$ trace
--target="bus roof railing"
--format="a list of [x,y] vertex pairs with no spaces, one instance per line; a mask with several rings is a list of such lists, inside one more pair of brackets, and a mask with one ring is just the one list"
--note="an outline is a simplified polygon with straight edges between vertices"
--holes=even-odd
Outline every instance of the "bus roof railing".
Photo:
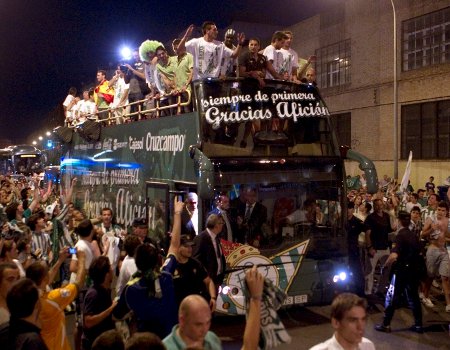
[[[178,116],[182,111],[182,107],[189,106],[191,103],[191,92],[186,89],[187,99],[183,101],[184,94],[180,93],[171,95],[171,94],[160,96],[156,98],[154,97],[150,97],[127,104],[118,108],[122,108],[125,110],[129,107],[136,105],[138,110],[134,112],[130,112],[122,115],[121,118],[127,118],[132,121],[132,117],[137,116],[137,120],[141,120],[143,115],[153,115],[152,119],[161,117],[161,111],[175,109]],[[88,119],[104,123],[107,125],[113,125],[118,117],[114,116],[114,112],[117,108],[111,108],[95,113],[83,115],[82,117]],[[66,121],[67,126],[73,128],[81,124],[75,121]],[[143,109],[142,106],[148,104],[154,100],[154,108],[147,108]],[[175,97],[176,102],[166,105],[161,105],[162,102],[169,101]],[[106,115],[106,117],[102,116]]]

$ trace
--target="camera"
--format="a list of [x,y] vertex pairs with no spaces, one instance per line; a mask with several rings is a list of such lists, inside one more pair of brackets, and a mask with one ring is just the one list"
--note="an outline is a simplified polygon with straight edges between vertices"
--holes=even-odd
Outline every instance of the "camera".
[[124,73],[126,74],[128,71],[128,67],[124,65],[119,65],[119,70]]
[[72,254],[76,254],[77,252],[77,248],[73,247],[70,247],[69,249],[69,253]]

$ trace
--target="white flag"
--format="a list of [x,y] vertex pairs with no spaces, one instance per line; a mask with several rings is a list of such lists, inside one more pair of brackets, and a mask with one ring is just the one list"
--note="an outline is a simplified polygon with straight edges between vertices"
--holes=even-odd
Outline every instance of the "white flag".
[[408,161],[405,170],[405,172],[402,179],[400,187],[400,192],[406,192],[406,188],[407,188],[410,177],[411,171],[412,155],[412,151],[410,151]]

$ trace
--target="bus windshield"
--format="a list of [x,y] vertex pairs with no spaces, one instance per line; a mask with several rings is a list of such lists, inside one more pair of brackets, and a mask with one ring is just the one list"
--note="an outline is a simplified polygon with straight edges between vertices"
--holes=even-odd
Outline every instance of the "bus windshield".
[[[223,161],[217,168],[216,189],[218,193],[227,194],[231,200],[230,213],[235,219],[243,221],[241,227],[245,226],[245,220],[249,223],[242,233],[242,237],[236,236],[235,240],[247,242],[258,247],[262,254],[268,256],[289,246],[298,241],[310,240],[307,256],[321,259],[347,255],[343,225],[343,218],[340,204],[342,193],[339,180],[342,176],[342,170],[337,160],[327,159],[318,160],[314,162],[303,160],[287,160],[283,163],[269,165],[265,162],[247,160],[241,163],[235,163]],[[246,217],[245,203],[254,202],[259,214],[258,223]]]

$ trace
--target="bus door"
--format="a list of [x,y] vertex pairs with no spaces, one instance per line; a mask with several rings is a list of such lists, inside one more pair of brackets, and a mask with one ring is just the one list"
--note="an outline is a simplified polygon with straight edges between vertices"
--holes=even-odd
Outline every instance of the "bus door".
[[168,231],[169,233],[169,214],[167,210],[171,205],[169,194],[169,186],[167,183],[146,181],[146,191],[147,217],[149,235],[152,240],[158,244],[161,248],[166,249],[168,248],[169,240]]

